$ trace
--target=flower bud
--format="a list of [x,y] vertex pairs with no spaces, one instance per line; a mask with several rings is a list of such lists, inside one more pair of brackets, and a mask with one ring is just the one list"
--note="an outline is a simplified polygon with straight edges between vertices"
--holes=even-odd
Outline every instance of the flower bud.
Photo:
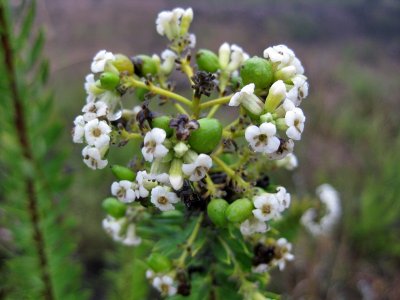
[[187,164],[193,163],[196,159],[197,159],[198,155],[195,151],[189,150],[185,153],[185,154],[183,158],[184,162]]
[[169,258],[159,253],[153,253],[147,258],[147,263],[151,269],[157,273],[159,272],[162,273],[167,272],[172,269],[172,264]]
[[268,95],[266,99],[265,106],[266,111],[272,113],[285,98],[286,96],[286,87],[282,80],[278,80],[270,87]]
[[262,90],[268,88],[272,84],[273,76],[272,66],[270,62],[265,59],[255,56],[247,60],[246,60],[240,70],[240,75],[243,81],[243,85],[248,85],[246,84],[254,83],[257,90]]
[[193,19],[193,12],[192,8],[189,8],[185,10],[181,19],[180,28],[180,34],[181,36],[185,35],[188,31],[191,23]]
[[285,81],[289,79],[290,79],[296,75],[296,67],[294,66],[288,66],[281,69],[276,72],[275,73],[275,79],[279,79]]
[[101,87],[108,90],[114,90],[118,85],[120,81],[119,75],[109,72],[105,72],[100,75],[100,79]]
[[207,72],[214,73],[219,69],[219,60],[217,55],[213,52],[209,50],[205,49],[201,49],[197,52],[196,56],[196,60],[198,67],[199,70],[202,70]]
[[183,163],[181,159],[177,159],[177,158],[172,160],[169,172],[170,177],[169,177],[171,185],[174,189],[174,190],[178,190],[182,188],[183,184],[183,178],[182,165]]
[[219,49],[219,64],[221,69],[225,69],[228,66],[230,58],[231,52],[230,47],[228,43],[225,43],[221,45]]
[[154,76],[154,75],[158,73],[158,63],[151,57],[147,55],[137,55],[139,56],[135,56],[132,60],[133,60],[135,72],[138,76],[143,77],[149,74]]
[[242,198],[237,200],[230,204],[228,208],[226,210],[226,217],[228,221],[235,223],[240,223],[244,221],[252,215],[253,205],[253,204],[250,200],[246,198]]
[[134,71],[134,67],[132,61],[126,56],[122,54],[116,54],[115,56],[115,60],[111,62],[116,68],[120,72],[125,72],[130,75],[132,75]]
[[183,157],[188,150],[189,149],[187,145],[183,142],[180,142],[176,144],[173,149],[174,149],[175,155],[178,159],[179,158]]
[[223,199],[212,199],[209,203],[207,207],[207,213],[211,221],[217,226],[222,227],[226,225],[227,224],[227,220],[225,214],[225,212],[229,205],[227,201]]
[[219,144],[222,137],[222,129],[223,131],[222,125],[217,119],[209,118],[205,118],[198,120],[198,122],[200,127],[192,132],[188,140],[190,147],[198,153],[211,153],[217,146]]
[[135,173],[130,169],[126,167],[118,165],[113,165],[111,168],[112,172],[117,179],[122,180],[134,181],[136,177],[136,173]]
[[102,204],[103,209],[105,210],[107,214],[117,219],[120,218],[124,217],[126,212],[126,205],[118,200],[118,199],[111,197],[109,197],[104,200]]
[[260,119],[261,123],[274,123],[274,119],[271,113],[267,113],[262,115],[261,114]]
[[113,73],[119,76],[119,70],[113,65],[113,61],[109,60],[105,63],[104,72],[108,72]]
[[169,137],[172,136],[173,132],[173,130],[169,125],[171,118],[168,116],[159,116],[161,117],[157,117],[152,120],[152,128],[159,128],[163,129],[166,133],[168,138]]

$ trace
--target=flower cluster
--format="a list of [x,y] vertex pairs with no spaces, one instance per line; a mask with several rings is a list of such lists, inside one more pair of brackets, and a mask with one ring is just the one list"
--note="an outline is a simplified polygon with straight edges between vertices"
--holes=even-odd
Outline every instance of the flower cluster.
[[[294,140],[300,140],[304,128],[305,116],[299,106],[308,93],[308,85],[302,65],[292,50],[283,45],[266,48],[264,57],[250,56],[238,45],[223,43],[216,53],[207,49],[199,49],[194,56],[195,36],[188,31],[193,18],[193,9],[176,9],[159,13],[156,22],[157,32],[169,40],[168,48],[160,54],[127,56],[102,50],[95,55],[84,86],[87,93],[86,104],[74,122],[73,142],[87,144],[82,152],[85,165],[93,169],[103,169],[108,163],[108,152],[123,148],[132,141],[136,141],[137,155],[127,166],[111,164],[111,170],[117,179],[111,184],[110,197],[104,200],[102,205],[107,215],[103,221],[103,227],[113,240],[128,246],[137,246],[144,240],[154,243],[147,235],[151,233],[160,239],[147,261],[148,267],[147,277],[153,287],[166,297],[178,294],[186,296],[191,293],[191,270],[205,256],[214,265],[212,273],[207,270],[198,270],[201,275],[222,278],[228,275],[238,280],[239,292],[248,299],[264,299],[259,287],[268,277],[260,275],[274,267],[284,268],[287,261],[293,260],[290,243],[276,230],[270,230],[282,219],[291,202],[291,196],[283,186],[273,184],[273,171],[279,168],[292,170],[299,164],[293,152]],[[171,74],[175,70],[185,74],[192,95],[191,99],[175,92]],[[224,125],[225,118],[218,117],[218,110],[225,105],[237,107],[232,114],[234,121]],[[135,107],[125,104],[132,95],[136,102]],[[325,192],[321,192],[321,199],[328,197]]]

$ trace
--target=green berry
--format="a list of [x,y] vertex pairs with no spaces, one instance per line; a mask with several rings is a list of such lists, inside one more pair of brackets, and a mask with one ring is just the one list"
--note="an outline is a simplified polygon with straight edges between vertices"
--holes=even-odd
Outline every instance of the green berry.
[[134,172],[130,169],[126,167],[118,165],[113,165],[111,168],[112,172],[118,180],[125,180],[134,181],[136,177],[136,173]]
[[161,117],[157,117],[152,120],[152,128],[160,128],[166,131],[167,137],[168,137],[172,136],[173,132],[173,129],[169,126],[171,119],[169,116],[159,116]]
[[135,94],[137,98],[141,101],[144,101],[145,100],[145,96],[149,91],[148,89],[144,88],[135,88]]
[[196,60],[199,70],[205,71],[207,72],[214,73],[220,68],[218,56],[213,52],[209,50],[205,49],[201,49],[197,52],[196,56]]
[[209,203],[207,207],[207,213],[211,221],[217,226],[224,227],[227,223],[227,218],[226,220],[225,212],[229,205],[227,201],[223,199],[214,199],[209,202]]
[[250,200],[246,198],[242,198],[237,200],[230,204],[228,208],[226,210],[226,217],[228,221],[235,223],[240,223],[244,221],[251,216],[253,208],[253,204]]
[[148,264],[153,271],[162,273],[167,272],[172,269],[172,264],[169,258],[159,253],[153,253],[148,257],[147,262]]
[[273,72],[271,63],[265,59],[255,56],[245,61],[240,71],[240,75],[242,79],[244,85],[248,84],[253,83],[255,84],[256,90],[263,90],[269,88],[272,83],[273,79]]
[[117,54],[115,55],[115,59],[112,63],[118,70],[120,72],[125,72],[130,75],[132,75],[134,71],[134,67],[132,61],[126,56],[122,54]]
[[101,87],[108,90],[112,90],[116,88],[118,85],[120,81],[120,79],[118,75],[114,73],[110,72],[105,72],[100,75],[100,79]]
[[221,123],[217,119],[209,118],[204,118],[199,120],[198,120],[200,127],[192,132],[190,136],[188,141],[190,145],[193,150],[199,153],[209,153],[213,151],[217,146],[219,144],[222,137],[222,132],[223,128]]
[[104,200],[102,204],[103,209],[105,210],[107,214],[117,219],[125,216],[126,210],[126,205],[121,202],[117,199],[112,197],[109,197]]
[[137,55],[139,56],[134,57],[133,61],[135,66],[135,72],[140,76],[145,76],[149,74],[155,76],[158,72],[158,67],[157,62],[150,57],[151,56],[143,55]]

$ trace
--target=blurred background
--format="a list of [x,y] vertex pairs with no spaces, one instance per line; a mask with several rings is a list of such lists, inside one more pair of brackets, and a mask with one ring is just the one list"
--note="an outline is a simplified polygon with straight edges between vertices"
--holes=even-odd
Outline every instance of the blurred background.
[[300,163],[295,172],[281,176],[290,192],[298,198],[312,196],[316,186],[326,182],[331,184],[340,192],[343,208],[341,222],[333,235],[313,239],[304,229],[295,240],[295,261],[283,272],[274,272],[270,290],[292,299],[400,299],[400,129],[399,124],[400,96],[400,2],[396,0],[318,0],[178,1],[156,0],[149,1],[129,0],[44,0],[38,2],[38,20],[47,32],[46,54],[51,62],[51,87],[54,91],[58,114],[66,126],[59,148],[70,152],[66,170],[73,178],[73,184],[67,195],[71,200],[70,214],[75,216],[76,222],[75,234],[78,241],[77,257],[84,265],[85,287],[92,291],[92,299],[106,299],[119,285],[109,279],[118,267],[119,257],[127,254],[131,249],[120,249],[105,234],[100,226],[103,215],[100,204],[109,191],[112,173],[105,170],[92,173],[81,161],[81,147],[72,144],[70,134],[74,117],[78,115],[85,100],[83,84],[93,56],[100,48],[129,55],[160,53],[165,49],[167,40],[155,33],[155,20],[159,11],[179,6],[193,8],[195,17],[190,31],[196,34],[198,47],[217,51],[222,42],[237,43],[249,54],[261,56],[266,47],[278,44],[285,44],[294,50],[304,65],[310,84],[310,95],[302,104],[307,118],[306,127],[301,143],[297,143],[296,154]]

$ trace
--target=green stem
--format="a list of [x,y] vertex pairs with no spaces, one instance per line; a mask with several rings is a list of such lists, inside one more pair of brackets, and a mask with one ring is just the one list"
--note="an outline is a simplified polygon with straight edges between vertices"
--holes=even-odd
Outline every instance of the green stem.
[[230,95],[222,97],[212,100],[208,101],[204,103],[200,104],[200,109],[203,109],[211,106],[224,104],[228,103],[233,95]]
[[212,118],[218,110],[219,109],[221,105],[220,104],[216,104],[218,105],[213,106],[209,112],[207,116],[207,118]]
[[201,214],[198,218],[197,222],[191,234],[186,242],[184,246],[184,251],[178,259],[176,264],[178,268],[184,268],[185,262],[186,259],[191,251],[192,246],[198,235],[201,225],[201,223],[203,219],[203,214]]
[[245,189],[246,190],[248,190],[250,186],[250,183],[246,182],[238,173],[229,166],[222,161],[221,159],[214,155],[211,156],[213,160],[225,173],[241,187]]
[[127,82],[132,85],[130,86],[136,87],[143,88],[147,89],[152,92],[159,95],[176,100],[190,107],[192,107],[192,102],[188,99],[178,94],[174,93],[170,91],[156,86],[151,83],[147,84],[139,80],[137,80],[132,77],[127,77]]

